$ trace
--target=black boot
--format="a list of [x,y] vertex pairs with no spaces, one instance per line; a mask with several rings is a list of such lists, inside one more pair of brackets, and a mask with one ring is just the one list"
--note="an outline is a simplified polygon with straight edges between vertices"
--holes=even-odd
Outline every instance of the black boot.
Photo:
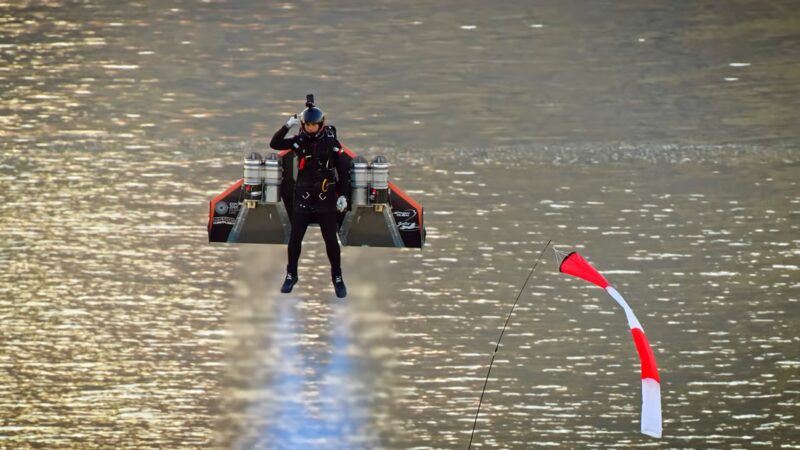
[[339,298],[345,298],[347,294],[347,290],[345,285],[341,274],[333,275],[332,279],[335,291],[336,296]]
[[281,288],[281,293],[289,293],[292,291],[293,287],[297,282],[299,278],[296,273],[288,272]]

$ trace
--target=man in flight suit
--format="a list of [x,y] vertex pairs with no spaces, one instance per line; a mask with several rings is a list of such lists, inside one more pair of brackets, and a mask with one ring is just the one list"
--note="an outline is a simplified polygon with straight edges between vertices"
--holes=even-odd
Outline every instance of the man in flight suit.
[[[337,238],[337,212],[343,212],[347,207],[347,200],[345,196],[349,191],[349,161],[344,157],[342,145],[338,141],[335,127],[325,124],[325,114],[319,109],[310,105],[302,113],[291,116],[286,123],[271,137],[270,148],[277,150],[290,149],[298,160],[298,170],[295,185],[293,207],[291,214],[291,232],[288,248],[288,260],[286,277],[280,291],[289,294],[298,280],[298,261],[300,256],[303,237],[310,223],[317,222],[320,226],[331,268],[332,280],[336,296],[343,299],[346,295],[346,288],[342,276],[340,249]],[[286,139],[287,132],[300,123],[300,132],[295,136]]]

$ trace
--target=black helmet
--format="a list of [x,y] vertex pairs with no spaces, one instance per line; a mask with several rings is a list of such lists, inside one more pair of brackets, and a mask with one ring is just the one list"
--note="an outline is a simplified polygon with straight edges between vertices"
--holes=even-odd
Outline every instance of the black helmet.
[[312,106],[305,109],[300,115],[300,120],[303,125],[308,124],[320,124],[320,129],[323,127],[325,119],[325,115],[323,111],[318,108]]
[[[322,136],[323,127],[324,127],[325,113],[314,105],[314,95],[309,93],[306,97],[306,109],[299,114],[299,118],[301,123],[301,134],[316,139]],[[308,133],[305,128],[307,124],[318,124],[319,126],[318,131],[313,134]]]

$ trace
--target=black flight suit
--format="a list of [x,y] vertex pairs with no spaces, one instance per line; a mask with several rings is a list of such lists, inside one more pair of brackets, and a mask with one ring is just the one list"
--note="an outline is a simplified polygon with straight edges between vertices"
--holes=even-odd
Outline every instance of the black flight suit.
[[298,161],[298,173],[295,185],[293,207],[291,213],[291,232],[288,247],[288,258],[287,271],[296,277],[302,241],[309,224],[313,222],[319,223],[323,237],[333,277],[341,275],[340,249],[337,238],[338,223],[337,218],[336,201],[339,195],[347,195],[349,191],[349,161],[345,156],[336,135],[336,129],[332,126],[324,126],[318,133],[311,135],[302,132],[295,136],[286,138],[289,129],[284,125],[275,133],[270,142],[270,148],[277,150],[291,149]]

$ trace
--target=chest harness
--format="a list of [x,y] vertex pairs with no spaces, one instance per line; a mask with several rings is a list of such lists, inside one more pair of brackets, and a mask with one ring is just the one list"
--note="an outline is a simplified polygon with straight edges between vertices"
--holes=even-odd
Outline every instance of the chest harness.
[[301,135],[293,145],[295,153],[298,158],[298,171],[295,195],[304,201],[326,200],[334,193],[337,180],[337,174],[335,168],[334,154],[339,154],[342,150],[335,145],[335,130],[331,127],[326,127],[321,131],[322,135],[317,140]]

